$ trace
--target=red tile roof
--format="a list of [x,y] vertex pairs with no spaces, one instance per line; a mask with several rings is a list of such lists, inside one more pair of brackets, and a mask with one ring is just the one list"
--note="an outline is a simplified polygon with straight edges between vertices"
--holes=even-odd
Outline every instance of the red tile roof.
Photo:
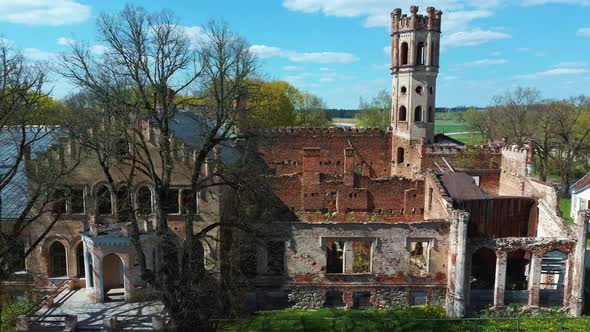
[[575,190],[580,190],[590,185],[590,172],[587,173],[587,174],[571,186]]

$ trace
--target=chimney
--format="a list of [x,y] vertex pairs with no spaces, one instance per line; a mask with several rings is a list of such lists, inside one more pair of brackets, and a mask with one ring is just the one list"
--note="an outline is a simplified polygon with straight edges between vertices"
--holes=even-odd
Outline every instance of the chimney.
[[320,162],[321,156],[320,152],[320,148],[316,147],[311,147],[307,148],[303,148],[303,185],[320,185],[320,175],[321,169]]
[[246,131],[248,126],[247,123],[247,113],[248,91],[246,88],[242,88],[240,91],[236,101],[236,114],[235,118],[236,122],[235,128],[237,133],[241,132]]
[[348,147],[344,149],[344,182],[345,186],[353,187],[354,185],[354,179],[355,175],[354,172],[355,164],[354,149],[350,147]]

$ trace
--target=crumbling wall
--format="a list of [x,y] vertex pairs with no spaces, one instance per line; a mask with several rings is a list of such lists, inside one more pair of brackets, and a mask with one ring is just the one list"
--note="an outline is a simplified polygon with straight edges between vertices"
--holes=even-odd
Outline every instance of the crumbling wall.
[[[392,285],[446,285],[446,261],[448,245],[448,223],[443,221],[434,222],[398,223],[393,224],[381,223],[368,224],[354,223],[323,223],[319,224],[301,223],[291,223],[290,229],[291,235],[287,243],[287,251],[286,255],[288,271],[288,276],[294,284],[343,284],[351,282],[370,283]],[[343,274],[334,274],[326,273],[326,259],[327,255],[326,242],[332,240],[362,240],[371,241],[372,245],[370,273],[358,274],[347,273]],[[410,250],[409,245],[411,240],[430,242],[428,272],[424,277],[415,277],[410,274]]]
[[390,156],[391,134],[377,129],[371,129],[357,128],[353,129],[333,128],[320,129],[308,128],[277,128],[269,130],[261,130],[255,133],[259,136],[258,152],[269,168],[277,175],[291,174],[303,172],[303,148],[319,148],[318,165],[320,173],[342,175],[344,174],[345,155],[344,150],[350,148],[354,149],[353,164],[364,174],[371,177],[381,177],[390,175]]
[[524,185],[527,174],[528,149],[517,145],[502,148],[502,158],[500,180],[499,191],[499,195],[510,196],[524,196]]
[[558,214],[558,194],[554,187],[549,184],[533,179],[526,179],[524,186],[524,195],[537,198],[537,204],[538,210],[537,216],[538,220],[537,231],[537,237],[555,237],[557,238],[571,236],[569,228],[564,224],[564,220]]
[[446,219],[450,217],[449,210],[452,206],[452,200],[448,193],[438,178],[434,173],[430,172],[425,179],[425,186],[424,217],[426,220],[435,219]]

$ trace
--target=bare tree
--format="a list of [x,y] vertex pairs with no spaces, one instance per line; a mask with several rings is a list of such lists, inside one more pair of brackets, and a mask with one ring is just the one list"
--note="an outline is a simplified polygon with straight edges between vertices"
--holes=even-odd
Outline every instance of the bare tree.
[[540,91],[534,88],[518,87],[504,94],[493,98],[493,104],[491,111],[497,127],[497,131],[500,136],[507,138],[509,142],[516,144],[525,144],[531,136],[534,126],[531,109],[540,103]]
[[574,97],[567,101],[558,102],[551,105],[552,118],[555,128],[556,141],[555,142],[555,152],[552,156],[557,165],[560,174],[561,188],[561,195],[566,196],[569,194],[569,190],[574,164],[576,163],[578,155],[590,142],[590,98],[583,96]]
[[[195,221],[201,212],[195,209],[184,211],[185,221],[183,239],[179,239],[169,227],[165,206],[175,165],[176,146],[171,141],[171,122],[180,109],[198,104],[194,114],[202,124],[201,143],[191,164],[193,172],[191,179],[192,193],[198,193],[209,188],[233,187],[235,192],[245,192],[244,178],[235,166],[230,167],[217,158],[212,161],[211,156],[219,153],[216,148],[225,144],[238,142],[239,134],[234,130],[238,115],[236,101],[245,87],[255,68],[255,60],[249,51],[248,44],[224,23],[211,22],[204,28],[204,38],[195,46],[170,11],[149,14],[141,7],[126,6],[118,15],[102,14],[97,21],[100,39],[109,49],[100,59],[93,56],[82,42],[73,45],[72,52],[63,58],[62,73],[83,91],[68,103],[100,118],[97,122],[105,125],[102,129],[72,128],[73,134],[93,153],[100,164],[106,179],[113,184],[122,177],[130,186],[140,176],[148,178],[155,190],[156,237],[160,263],[158,270],[150,270],[147,266],[135,213],[130,210],[126,219],[132,226],[131,239],[136,251],[143,279],[155,290],[173,324],[180,330],[210,330],[209,320],[219,307],[221,287],[229,287],[204,268],[204,242],[215,229],[240,228],[237,217],[223,218],[197,231]],[[145,135],[144,126],[148,122],[160,133],[155,142]],[[117,150],[116,141],[122,139],[128,150],[117,158],[112,157]],[[202,173],[203,167],[209,167],[212,172]],[[130,194],[127,203],[132,206]]]

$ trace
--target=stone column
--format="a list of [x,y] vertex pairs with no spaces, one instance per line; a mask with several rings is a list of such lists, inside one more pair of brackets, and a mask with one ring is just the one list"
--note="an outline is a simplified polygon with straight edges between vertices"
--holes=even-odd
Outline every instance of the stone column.
[[83,241],[83,250],[84,260],[85,278],[85,282],[86,288],[90,288],[92,287],[90,281],[92,280],[92,276],[91,275],[92,271],[90,266],[90,262],[91,256],[90,256],[87,244]]
[[579,211],[575,219],[575,232],[577,237],[577,241],[573,257],[571,270],[572,272],[572,276],[571,281],[572,281],[570,301],[570,314],[574,316],[580,316],[582,312],[584,289],[585,258],[586,246],[587,226],[590,216],[590,210]]
[[496,269],[494,289],[494,307],[504,307],[504,298],[506,278],[507,258],[507,253],[503,251],[496,251]]
[[124,286],[124,296],[125,302],[132,302],[134,298],[134,267],[131,262],[135,261],[132,253],[120,258],[124,259],[123,260]]
[[453,220],[457,225],[456,253],[455,266],[455,284],[454,307],[454,317],[463,317],[465,314],[465,301],[466,259],[466,252],[468,227],[469,213],[462,211],[455,211],[453,214]]
[[351,241],[346,241],[344,246],[344,250],[343,254],[344,262],[343,272],[346,274],[352,274],[353,272],[354,258],[353,246],[353,242]]
[[535,253],[531,258],[531,262],[530,264],[528,288],[529,293],[528,305],[532,307],[538,307],[539,305],[540,284],[541,278],[541,273],[542,257]]
[[104,295],[103,277],[102,260],[103,256],[94,255],[93,257],[94,283],[95,295],[97,303],[103,303],[105,294]]

